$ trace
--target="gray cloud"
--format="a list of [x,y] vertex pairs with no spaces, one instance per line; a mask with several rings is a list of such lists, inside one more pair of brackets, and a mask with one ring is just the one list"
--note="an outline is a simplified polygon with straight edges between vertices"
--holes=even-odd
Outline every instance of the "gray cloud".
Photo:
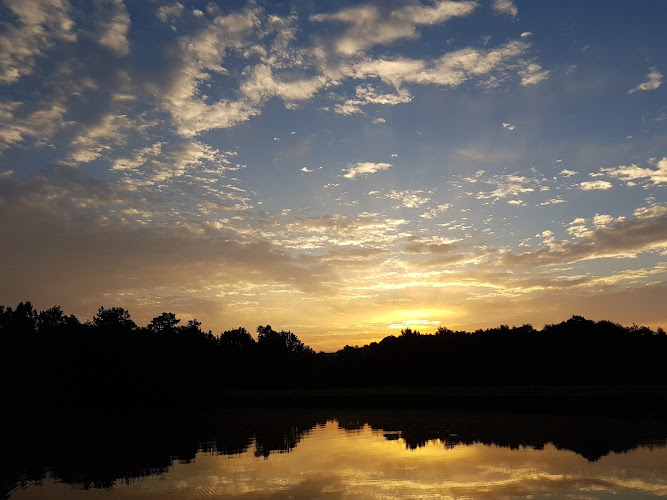
[[583,236],[583,240],[572,243],[566,241],[556,242],[546,248],[518,254],[514,253],[506,255],[502,258],[499,264],[512,268],[523,267],[536,267],[552,265],[560,265],[585,260],[605,258],[634,257],[639,253],[667,247],[667,207],[659,205],[637,212],[636,217],[602,227],[587,233]]

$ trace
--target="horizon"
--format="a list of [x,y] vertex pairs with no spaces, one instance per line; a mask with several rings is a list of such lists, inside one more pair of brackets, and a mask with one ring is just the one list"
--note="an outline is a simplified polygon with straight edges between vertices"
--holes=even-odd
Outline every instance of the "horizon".
[[[635,328],[640,329],[649,328],[657,335],[665,335],[662,326],[653,327],[643,324],[624,325],[604,319],[597,320],[575,315],[557,322],[545,324],[538,328],[534,324],[526,323],[519,325],[502,323],[473,330],[450,328],[446,325],[440,325],[432,331],[428,330],[424,331],[407,327],[366,341],[362,344],[328,345],[324,348],[311,345],[299,337],[298,333],[265,323],[249,329],[242,325],[222,329],[218,331],[208,330],[195,318],[179,318],[176,314],[166,311],[154,317],[144,325],[138,323],[133,319],[130,311],[120,307],[120,312],[131,320],[137,330],[151,330],[153,323],[163,324],[165,315],[173,315],[175,329],[182,327],[190,327],[191,320],[202,333],[212,334],[215,338],[220,339],[224,333],[241,329],[245,330],[253,340],[258,341],[259,329],[268,329],[278,332],[292,333],[307,347],[311,348],[315,352],[335,353],[347,347],[363,348],[389,337],[399,337],[404,333],[415,334],[425,336],[436,335],[441,328],[450,332],[472,334],[480,331],[497,330],[505,328],[518,330],[524,327],[529,327],[538,333],[549,327],[565,324],[575,320],[596,323],[610,323],[629,331]],[[73,314],[69,314],[57,305],[41,310],[37,308],[29,301],[24,301],[14,306],[7,306],[0,303],[0,311],[12,311],[16,312],[19,306],[29,304],[36,315],[40,315],[53,309],[59,309],[62,318],[74,315],[81,325],[95,326],[95,317],[99,316],[102,310],[109,311],[115,308],[102,306],[98,310],[98,314],[90,318],[80,318]],[[47,314],[47,318],[52,316]]]
[[0,135],[0,258],[4,261],[0,305],[29,300],[40,311],[56,304],[83,321],[93,318],[100,304],[128,309],[137,324],[146,324],[162,311],[172,311],[184,323],[195,318],[215,334],[260,320],[278,330],[289,330],[317,351],[367,344],[408,328],[430,334],[441,326],[456,330],[559,323],[574,315],[626,325],[667,326],[667,167],[666,2],[649,1],[633,6],[621,1],[539,3],[519,0],[450,1],[418,0],[313,2],[307,1],[162,1],[150,3],[3,0],[0,9]]

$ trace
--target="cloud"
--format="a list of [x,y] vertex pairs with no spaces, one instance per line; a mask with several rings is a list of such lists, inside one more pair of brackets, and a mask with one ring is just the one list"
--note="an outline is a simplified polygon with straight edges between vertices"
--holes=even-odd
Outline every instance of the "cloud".
[[335,22],[347,24],[348,28],[338,37],[333,41],[334,49],[337,53],[349,56],[356,54],[378,44],[388,44],[397,40],[406,38],[413,39],[419,36],[416,30],[417,26],[425,26],[441,24],[454,17],[463,17],[471,14],[477,6],[477,2],[465,1],[461,2],[445,1],[438,1],[432,5],[409,5],[393,10],[381,9],[373,5],[366,5],[346,8],[334,13],[318,14],[311,16],[311,21],[320,22]]
[[531,46],[524,41],[514,40],[496,48],[487,49],[466,48],[448,52],[436,60],[419,60],[404,58],[365,60],[352,66],[353,76],[360,78],[369,78],[376,77],[399,88],[403,83],[456,87],[473,78],[478,79],[486,86],[494,86],[514,72],[521,77],[522,85],[536,84],[547,78],[549,71],[542,70],[540,65],[521,58]]
[[379,117],[372,120],[373,125],[374,124],[381,124],[386,123],[386,120],[383,118]]
[[429,219],[433,219],[448,210],[452,205],[448,203],[440,204],[435,207],[436,208],[429,209],[425,212],[419,215],[422,218]]
[[171,113],[179,134],[186,137],[192,137],[204,131],[219,128],[230,128],[261,112],[255,103],[247,99],[236,100],[223,98],[210,104],[198,93],[198,88],[201,83],[210,79],[212,74],[226,72],[221,64],[228,50],[243,48],[249,44],[248,39],[260,25],[260,19],[257,11],[250,8],[224,16],[218,16],[206,28],[195,35],[180,38],[178,57],[165,92],[161,92],[164,107]]
[[423,190],[409,190],[399,191],[393,190],[385,195],[386,198],[396,200],[400,202],[399,207],[410,208],[417,208],[429,202],[430,198],[422,196]]
[[38,57],[53,47],[56,42],[74,42],[77,38],[73,31],[74,23],[69,16],[69,3],[65,0],[14,0],[7,3],[7,7],[18,19],[18,26],[8,26],[0,36],[0,83],[12,83],[33,72]]
[[172,22],[176,19],[180,17],[185,7],[179,2],[168,4],[159,7],[156,14],[158,19],[164,22]]
[[663,76],[655,67],[651,67],[647,76],[647,80],[639,84],[635,87],[627,92],[631,94],[640,91],[647,91],[654,90],[660,87],[662,83]]
[[564,169],[560,171],[560,175],[565,177],[569,177],[573,176],[578,175],[579,172],[572,170],[566,169]]
[[381,171],[388,170],[393,164],[384,163],[360,162],[360,163],[353,164],[349,165],[347,169],[343,169],[344,173],[345,171],[344,177],[350,179],[354,179],[358,176],[364,176],[375,173]]
[[532,36],[532,33],[530,32],[523,32],[519,35],[523,38],[526,38]]
[[266,64],[257,64],[252,70],[249,78],[244,81],[240,88],[241,93],[252,101],[258,102],[273,96],[277,96],[288,102],[309,100],[316,93],[328,85],[328,79],[322,75],[318,75],[311,78],[297,78],[289,80],[280,80],[276,79],[270,66]]
[[510,15],[514,17],[518,16],[518,9],[514,4],[512,0],[494,0],[492,6],[493,9],[497,12]]
[[617,178],[629,183],[638,180],[647,180],[651,182],[655,185],[658,185],[667,183],[667,157],[664,157],[662,160],[653,162],[656,168],[655,169],[647,167],[645,168],[632,164],[628,166],[621,165],[617,167],[605,168],[600,169],[600,173],[613,178]]
[[500,264],[512,267],[534,267],[550,265],[562,265],[587,260],[605,258],[635,258],[639,253],[667,248],[667,206],[657,205],[635,211],[634,217],[610,224],[603,215],[604,224],[600,224],[603,220],[598,216],[598,226],[591,232],[581,223],[586,221],[582,219],[574,219],[568,232],[584,240],[573,243],[565,241],[555,242],[547,248],[519,254],[510,254],[503,257]]
[[385,93],[387,94],[378,93],[374,87],[370,85],[364,85],[356,87],[356,98],[345,101],[343,104],[337,104],[334,108],[334,112],[345,115],[349,115],[359,113],[363,113],[361,106],[372,104],[388,105],[392,106],[403,103],[407,103],[412,101],[412,97],[407,90],[400,90],[396,93]]
[[[490,199],[494,200],[517,196],[523,193],[534,192],[535,190],[531,185],[537,184],[537,180],[515,174],[497,175],[483,181],[486,183],[496,185],[496,189],[492,191],[488,192],[481,191],[476,194],[476,199]],[[471,180],[477,181],[482,174]],[[516,202],[519,200],[514,200],[511,204],[521,204]]]
[[610,182],[601,180],[596,181],[584,181],[579,184],[580,189],[585,191],[596,190],[607,190],[613,187]]
[[511,131],[515,130],[516,126],[512,124],[504,122],[502,124],[503,128],[507,129],[507,130]]
[[566,201],[560,198],[554,198],[549,200],[548,200],[539,204],[539,206],[557,205],[558,204],[566,203]]
[[28,138],[36,138],[39,140],[45,140],[50,138],[68,124],[62,119],[66,111],[65,107],[61,104],[57,102],[46,106],[45,108],[36,110],[24,118],[20,119],[15,116],[15,111],[19,109],[23,104],[19,102],[6,102],[0,104],[0,150],[6,149],[16,143],[19,143]]
[[112,113],[107,113],[96,122],[83,128],[74,138],[71,143],[73,149],[70,153],[69,158],[74,164],[87,163],[97,159],[101,157],[104,151],[109,151],[113,145],[118,145],[122,144],[126,141],[126,137],[125,133],[130,129],[135,128],[135,124],[125,115],[119,115]]
[[130,50],[129,43],[126,37],[130,26],[130,16],[122,0],[110,0],[106,3],[111,3],[111,19],[103,26],[101,35],[99,39],[99,43],[115,52],[119,55],[127,55]]
[[309,169],[305,166],[301,168],[300,171],[304,173],[311,173],[315,170],[312,169]]
[[524,68],[520,69],[518,73],[521,77],[521,86],[535,85],[540,83],[548,78],[550,70],[543,70],[539,64],[533,63],[528,63]]

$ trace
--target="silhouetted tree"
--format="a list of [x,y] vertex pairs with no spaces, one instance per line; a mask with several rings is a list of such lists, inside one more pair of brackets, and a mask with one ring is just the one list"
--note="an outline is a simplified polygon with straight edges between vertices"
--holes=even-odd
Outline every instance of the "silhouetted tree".
[[224,350],[247,352],[255,345],[255,341],[247,330],[242,327],[237,328],[237,329],[225,331],[221,334],[219,341]]
[[180,319],[177,319],[174,313],[168,312],[163,312],[160,316],[153,318],[149,324],[148,324],[147,328],[154,333],[158,333],[162,332],[166,330],[174,330],[177,324],[180,323]]
[[106,310],[102,305],[98,310],[97,314],[94,316],[92,322],[95,327],[106,330],[115,330],[126,331],[135,329],[136,325],[130,316],[129,312],[125,309],[121,307],[112,307]]

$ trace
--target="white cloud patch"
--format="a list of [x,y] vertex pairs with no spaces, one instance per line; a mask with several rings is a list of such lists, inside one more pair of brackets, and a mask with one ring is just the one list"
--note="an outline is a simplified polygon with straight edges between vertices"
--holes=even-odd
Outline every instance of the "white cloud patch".
[[115,52],[119,55],[127,55],[130,50],[129,43],[127,39],[127,35],[130,25],[130,16],[122,0],[110,0],[106,3],[110,4],[110,19],[104,25],[99,39],[99,43]]
[[654,90],[660,87],[662,83],[663,75],[654,67],[650,68],[649,72],[646,77],[648,79],[634,87],[627,92],[631,94],[640,91],[647,91]]
[[392,106],[403,103],[407,103],[412,101],[412,97],[407,90],[400,90],[396,93],[388,93],[384,94],[377,92],[373,86],[369,85],[364,85],[356,87],[356,98],[345,101],[343,104],[338,104],[334,107],[334,111],[339,114],[347,115],[359,113],[363,113],[361,106],[372,104],[388,105]]
[[387,170],[392,167],[392,164],[388,163],[359,162],[359,163],[349,165],[347,169],[343,169],[343,172],[345,172],[344,177],[350,179],[354,179],[359,176],[364,176],[375,173],[381,171]]
[[613,187],[610,182],[601,180],[596,181],[584,181],[579,184],[580,189],[585,191],[596,190],[607,190]]
[[519,254],[508,254],[502,260],[502,264],[512,267],[533,267],[551,265],[562,265],[586,260],[606,258],[634,258],[640,253],[652,251],[661,251],[667,248],[667,207],[662,204],[635,211],[634,217],[630,219],[619,218],[613,223],[607,225],[608,220],[606,216],[598,217],[599,222],[606,222],[591,231],[586,228],[584,219],[580,218],[573,220],[567,233],[583,240],[574,242],[562,241],[554,241],[549,247]]
[[443,204],[438,204],[435,208],[429,209],[425,212],[419,215],[422,218],[429,219],[433,219],[448,210],[452,205],[448,203]]
[[564,177],[571,177],[579,174],[579,172],[572,170],[566,169],[564,169],[560,171],[560,175]]
[[53,47],[56,42],[73,42],[77,39],[74,30],[74,23],[69,16],[69,3],[65,0],[11,0],[6,2],[8,8],[18,19],[18,26],[6,26],[0,37],[0,83],[11,83],[17,81],[23,76],[33,73],[37,58]]
[[16,143],[19,143],[29,138],[35,138],[39,141],[45,141],[49,139],[68,124],[63,119],[66,109],[61,103],[57,102],[51,104],[41,109],[34,111],[24,118],[20,119],[13,115],[23,104],[19,102],[6,102],[0,104],[0,150],[6,149]]
[[180,135],[187,137],[192,137],[204,131],[219,128],[229,128],[260,113],[259,108],[251,100],[245,99],[236,100],[223,98],[210,105],[199,93],[198,88],[201,83],[210,80],[212,74],[227,72],[221,64],[228,50],[240,49],[248,44],[247,40],[260,25],[260,20],[256,10],[247,9],[225,16],[216,17],[208,27],[195,35],[179,39],[180,59],[177,63],[167,90],[163,96],[165,108],[171,113]]
[[386,123],[386,120],[383,118],[379,117],[372,120],[372,123],[378,125],[376,124],[381,124]]
[[554,198],[540,203],[539,206],[544,206],[561,204],[566,203],[566,201],[560,198]]
[[523,38],[526,38],[532,36],[532,33],[530,32],[523,32],[519,35]]
[[518,8],[514,4],[512,0],[494,0],[492,6],[493,9],[497,12],[510,15],[514,17],[518,16]]
[[175,2],[176,3],[167,4],[159,7],[156,14],[159,20],[166,23],[168,22],[172,22],[180,17],[183,13],[184,7],[181,3]]
[[542,69],[540,65],[522,58],[531,45],[523,41],[516,40],[492,49],[466,48],[446,53],[438,59],[428,61],[403,58],[366,60],[353,65],[353,76],[360,78],[378,78],[398,88],[403,83],[456,87],[473,78],[479,80],[482,85],[489,87],[496,86],[514,72],[520,76],[522,85],[536,84],[547,78],[549,72]]
[[[497,175],[482,181],[488,184],[493,184],[497,187],[492,191],[481,191],[476,194],[476,199],[486,199],[497,200],[511,197],[515,197],[523,193],[535,192],[533,185],[536,185],[537,181],[533,179],[515,174]],[[482,173],[472,179],[475,182],[481,178],[483,171],[479,171]],[[511,204],[520,204],[521,202],[516,200]]]
[[385,195],[386,198],[396,200],[400,203],[399,207],[408,208],[417,208],[429,202],[430,198],[423,196],[424,190],[407,190],[399,191],[393,190]]
[[544,70],[539,64],[535,63],[529,63],[519,70],[519,74],[521,77],[521,86],[535,85],[540,83],[548,78],[550,70]]
[[477,6],[476,2],[466,1],[462,2],[444,1],[439,1],[431,5],[410,5],[389,11],[373,5],[365,5],[347,8],[334,13],[311,15],[311,21],[320,22],[337,22],[349,25],[343,34],[334,40],[334,47],[336,52],[348,56],[356,54],[370,47],[380,44],[388,44],[400,39],[413,39],[418,37],[417,27],[441,24],[454,17],[463,17],[471,14]]
[[309,169],[305,166],[301,168],[300,171],[304,173],[311,173],[315,170],[312,169]]
[[600,169],[600,173],[613,178],[617,178],[629,184],[635,181],[644,180],[648,181],[655,185],[667,184],[667,156],[661,160],[652,162],[656,168],[644,167],[640,167],[635,164],[627,166],[621,165],[617,167],[605,168]]
[[509,123],[503,122],[502,124],[503,128],[507,129],[507,130],[511,131],[515,130],[516,127],[517,126]]
[[125,132],[136,125],[124,115],[117,115],[113,113],[108,113],[103,116],[95,123],[86,127],[75,136],[71,143],[72,149],[70,153],[70,159],[74,164],[87,163],[97,159],[102,156],[102,152],[111,150],[112,145],[117,145],[124,144],[126,139]]

